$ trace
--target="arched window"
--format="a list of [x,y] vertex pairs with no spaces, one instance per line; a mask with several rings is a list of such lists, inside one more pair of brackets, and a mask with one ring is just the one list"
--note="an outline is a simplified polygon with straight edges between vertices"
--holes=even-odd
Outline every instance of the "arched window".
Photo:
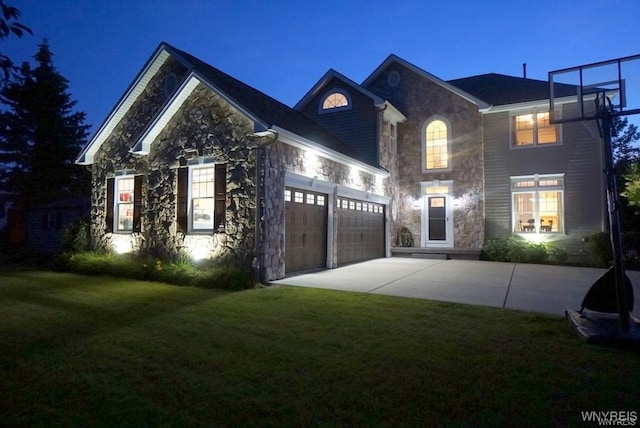
[[351,108],[350,101],[349,97],[347,93],[339,89],[335,89],[330,91],[322,100],[320,107],[320,112],[327,112],[332,111],[349,109]]
[[449,131],[447,123],[440,119],[434,119],[427,124],[424,133],[424,170],[450,169],[449,136]]

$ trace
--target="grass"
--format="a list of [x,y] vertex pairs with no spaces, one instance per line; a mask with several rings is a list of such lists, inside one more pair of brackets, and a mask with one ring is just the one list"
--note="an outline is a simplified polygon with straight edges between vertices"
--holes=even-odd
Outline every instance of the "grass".
[[165,261],[155,258],[137,256],[90,252],[81,252],[77,253],[65,253],[58,256],[56,268],[64,271],[82,274],[115,276],[125,278],[163,282],[176,285],[186,285],[207,288],[216,288],[230,290],[237,290],[254,288],[256,281],[253,273],[237,264],[229,262],[223,263],[209,261],[193,262],[189,260]]
[[581,410],[640,410],[640,356],[633,352],[587,345],[575,336],[567,322],[559,318],[514,311],[372,295],[287,287],[277,287],[231,292],[95,276],[26,271],[0,273],[0,425],[13,426],[413,426],[436,425],[469,426],[531,426],[582,425]]

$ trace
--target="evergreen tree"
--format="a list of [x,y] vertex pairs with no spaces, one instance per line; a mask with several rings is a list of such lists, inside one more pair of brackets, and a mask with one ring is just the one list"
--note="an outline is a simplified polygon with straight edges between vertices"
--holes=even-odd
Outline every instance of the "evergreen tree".
[[6,111],[0,113],[0,163],[5,164],[5,173],[2,182],[3,188],[19,193],[19,204],[25,208],[61,198],[78,195],[88,195],[90,179],[88,171],[74,164],[74,159],[86,141],[89,126],[84,124],[85,113],[72,111],[76,104],[68,93],[68,82],[53,66],[53,56],[45,39],[34,57],[37,63],[36,69],[32,69],[29,63],[23,63],[15,80],[0,90],[0,102],[6,106]]

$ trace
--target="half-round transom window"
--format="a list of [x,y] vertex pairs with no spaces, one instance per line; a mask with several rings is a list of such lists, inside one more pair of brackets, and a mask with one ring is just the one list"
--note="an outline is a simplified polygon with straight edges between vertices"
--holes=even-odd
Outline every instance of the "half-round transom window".
[[338,92],[335,92],[328,95],[324,100],[322,106],[322,110],[327,110],[344,107],[347,107],[349,104],[347,97],[343,94]]

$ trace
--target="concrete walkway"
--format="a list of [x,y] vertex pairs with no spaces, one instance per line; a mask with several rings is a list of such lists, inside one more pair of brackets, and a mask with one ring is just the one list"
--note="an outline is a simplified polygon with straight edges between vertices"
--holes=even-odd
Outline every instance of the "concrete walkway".
[[[563,316],[566,309],[579,309],[583,298],[595,280],[604,273],[604,269],[478,261],[418,259],[394,257],[378,259],[334,269],[288,277],[271,283],[287,285],[380,294],[395,296],[426,299],[531,311]],[[640,271],[627,271],[628,275],[634,285],[635,302],[633,314],[640,314]]]

